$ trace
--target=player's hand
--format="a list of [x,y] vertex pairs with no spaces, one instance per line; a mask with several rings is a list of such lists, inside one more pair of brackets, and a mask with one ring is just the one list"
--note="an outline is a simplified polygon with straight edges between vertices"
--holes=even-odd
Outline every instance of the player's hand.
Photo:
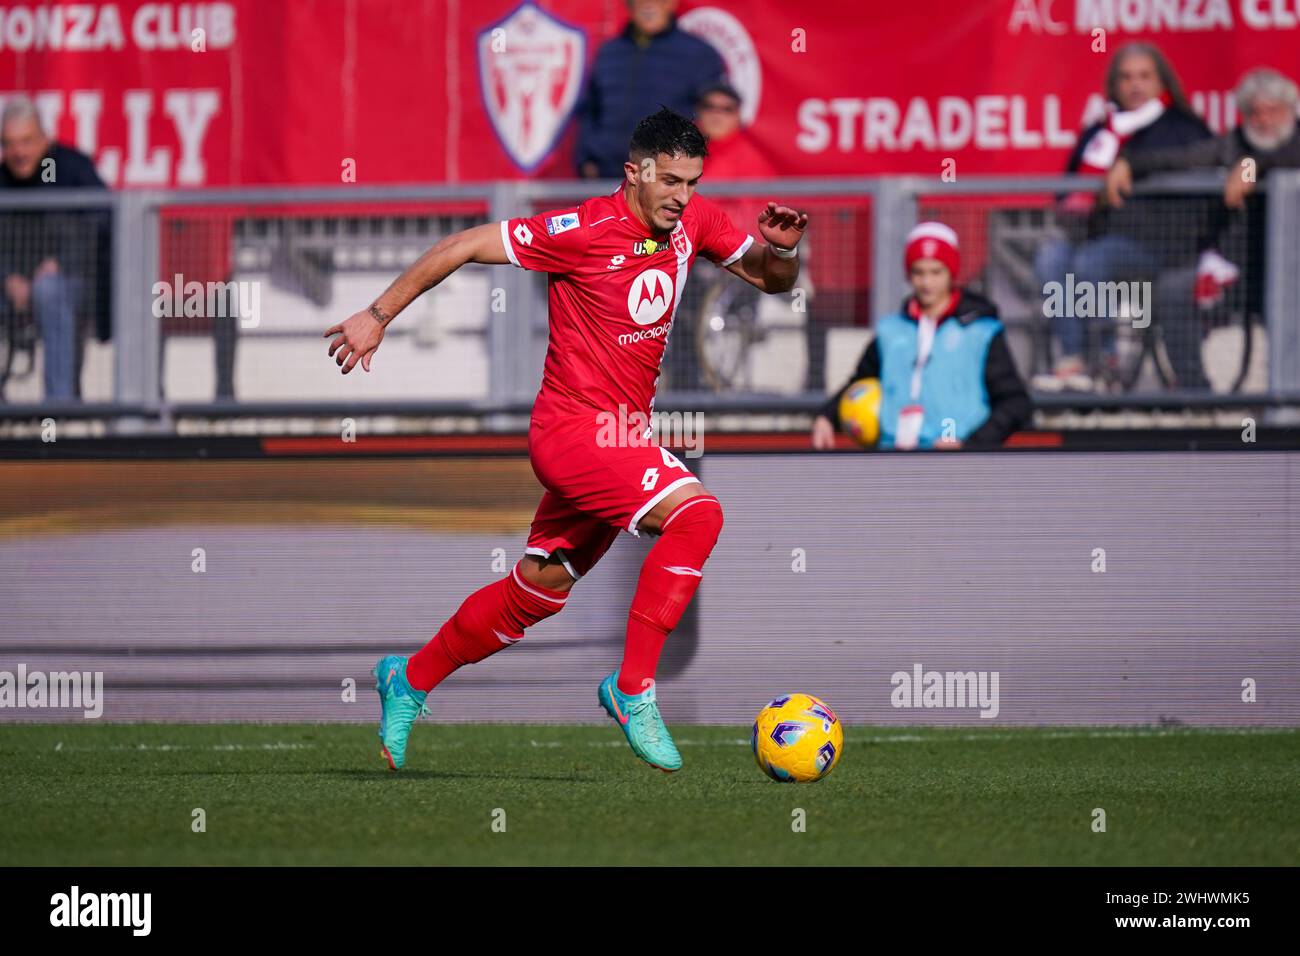
[[1225,181],[1223,199],[1226,206],[1231,209],[1239,209],[1243,207],[1246,196],[1254,189],[1254,182],[1246,179],[1241,170],[1237,169],[1229,173]]
[[959,450],[962,446],[962,441],[954,439],[941,439],[934,442],[932,447],[937,450]]
[[15,273],[7,276],[4,283],[4,291],[17,312],[28,312],[31,290],[31,281],[24,275]]
[[820,415],[815,418],[812,428],[811,440],[814,450],[832,450],[835,446],[835,428],[827,417]]
[[384,325],[366,309],[357,313],[345,321],[326,330],[323,337],[337,336],[330,345],[329,353],[341,368],[343,374],[349,373],[359,361],[366,372],[370,372],[370,362],[384,335]]
[[1132,172],[1130,164],[1122,157],[1118,157],[1107,174],[1103,188],[1103,195],[1106,203],[1115,208],[1123,207],[1124,198],[1132,194]]
[[794,248],[802,238],[808,223],[808,215],[793,208],[769,201],[758,217],[759,232],[767,243],[783,248]]

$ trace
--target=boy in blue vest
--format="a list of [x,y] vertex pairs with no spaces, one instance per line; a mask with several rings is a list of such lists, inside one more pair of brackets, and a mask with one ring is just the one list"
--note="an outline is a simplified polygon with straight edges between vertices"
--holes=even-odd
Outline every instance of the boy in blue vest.
[[840,424],[838,408],[841,397],[852,382],[867,378],[878,378],[881,388],[879,448],[888,449],[999,447],[1012,432],[1030,423],[1032,404],[1012,358],[996,307],[983,297],[958,287],[959,255],[957,233],[940,222],[922,222],[909,233],[903,261],[913,292],[903,303],[901,311],[878,319],[874,335],[847,384],[826,401],[812,427],[812,444],[816,450],[833,449]]

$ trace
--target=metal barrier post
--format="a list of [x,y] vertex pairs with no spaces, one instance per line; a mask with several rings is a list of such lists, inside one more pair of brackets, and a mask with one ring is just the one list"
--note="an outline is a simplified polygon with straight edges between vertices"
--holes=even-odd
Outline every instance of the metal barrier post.
[[125,191],[115,194],[112,316],[114,351],[114,396],[117,402],[156,408],[160,405],[158,351],[161,347],[160,325],[152,310],[152,286],[158,279],[158,195],[142,192]]
[[[492,269],[493,286],[501,288],[505,296],[506,309],[504,313],[493,312],[495,295],[490,295],[486,304],[487,318],[486,342],[488,350],[488,367],[489,371],[488,396],[491,405],[507,404],[512,396],[512,377],[511,373],[512,337],[507,318],[523,307],[526,293],[522,272],[512,265],[508,267],[496,267]],[[517,197],[511,183],[502,182],[493,187],[490,213],[493,221],[503,221],[517,214]]]
[[1300,288],[1300,276],[1296,269],[1300,244],[1300,170],[1274,170],[1268,177],[1266,257],[1265,318],[1269,348],[1269,392],[1275,396],[1300,389]]
[[[489,399],[497,406],[530,402],[540,377],[540,367],[533,359],[533,344],[537,316],[545,323],[546,301],[544,291],[540,296],[537,277],[513,265],[492,267],[492,287],[504,293],[504,312],[492,312],[489,304],[487,343],[489,350]],[[493,187],[491,214],[495,222],[533,214],[525,182],[500,182]]]
[[871,283],[872,327],[882,317],[895,311],[909,290],[902,271],[901,260],[907,234],[917,222],[917,187],[911,179],[882,177],[878,182],[872,213],[872,272]]

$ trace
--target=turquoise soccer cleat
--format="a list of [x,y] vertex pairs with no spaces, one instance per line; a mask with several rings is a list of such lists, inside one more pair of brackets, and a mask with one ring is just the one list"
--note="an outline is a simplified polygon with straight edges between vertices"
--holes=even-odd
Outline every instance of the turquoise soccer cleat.
[[665,772],[672,772],[681,769],[682,760],[662,719],[657,704],[653,682],[640,695],[626,695],[617,688],[618,671],[614,671],[602,681],[598,690],[598,700],[605,711],[619,724],[635,754],[651,765]]
[[412,726],[421,714],[430,714],[425,704],[428,693],[414,690],[405,679],[407,658],[390,654],[380,659],[371,672],[376,679],[376,686],[381,702],[381,719],[378,733],[381,741],[381,751],[393,771],[401,769],[405,761],[407,743]]

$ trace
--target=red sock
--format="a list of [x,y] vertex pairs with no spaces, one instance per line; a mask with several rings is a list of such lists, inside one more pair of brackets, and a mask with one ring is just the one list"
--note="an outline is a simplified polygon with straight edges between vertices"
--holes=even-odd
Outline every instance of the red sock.
[[467,597],[457,611],[422,649],[410,658],[407,665],[407,680],[414,689],[427,692],[461,666],[480,661],[518,641],[526,628],[560,611],[568,597],[566,592],[553,591],[525,581],[516,565],[509,575],[482,588]]
[[640,694],[652,682],[663,646],[669,633],[678,623],[699,585],[704,564],[715,545],[723,524],[723,513],[716,498],[703,494],[680,503],[663,521],[660,537],[648,553],[640,573],[629,616],[624,652],[617,683],[619,690],[626,694]]

